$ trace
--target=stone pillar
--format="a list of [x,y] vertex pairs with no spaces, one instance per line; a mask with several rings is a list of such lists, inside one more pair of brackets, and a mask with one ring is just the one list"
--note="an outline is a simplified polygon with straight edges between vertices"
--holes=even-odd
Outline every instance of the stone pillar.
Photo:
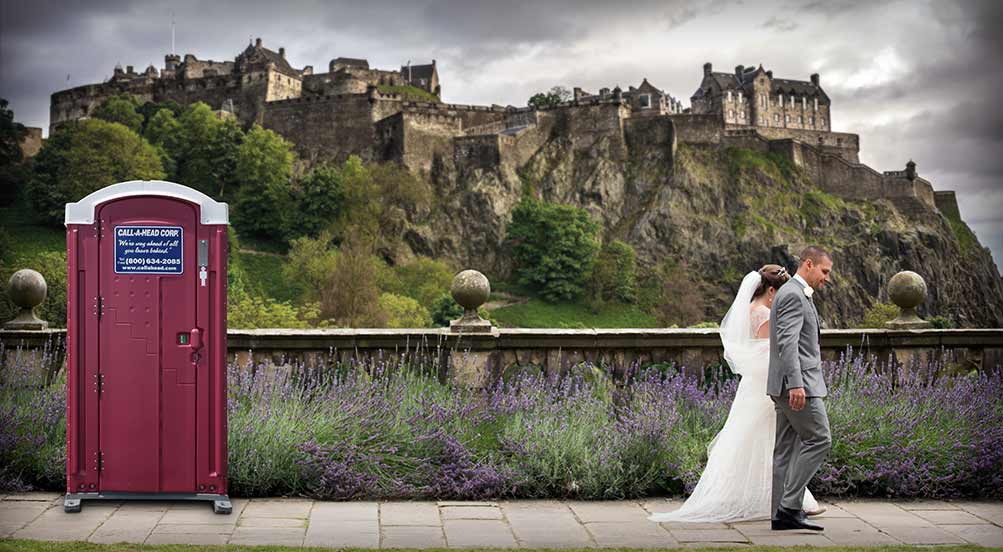
[[902,271],[893,276],[888,283],[889,297],[900,309],[899,316],[885,325],[890,329],[918,329],[931,328],[932,324],[921,319],[915,310],[925,299],[927,287],[923,278],[917,273],[910,271]]
[[483,388],[490,383],[491,366],[495,353],[493,346],[484,347],[483,338],[473,340],[464,344],[463,335],[491,337],[497,338],[498,333],[488,320],[483,320],[476,310],[486,302],[490,294],[490,283],[483,274],[475,270],[463,270],[455,276],[450,291],[454,300],[464,308],[464,316],[450,322],[450,333],[462,336],[456,348],[450,351],[448,366],[449,377],[453,383],[466,388]]
[[38,318],[34,312],[34,308],[43,302],[47,293],[47,285],[42,275],[36,271],[29,269],[23,269],[14,273],[11,277],[8,284],[8,293],[11,299],[21,310],[14,319],[3,324],[4,329],[29,330],[44,330],[48,328],[48,323]]

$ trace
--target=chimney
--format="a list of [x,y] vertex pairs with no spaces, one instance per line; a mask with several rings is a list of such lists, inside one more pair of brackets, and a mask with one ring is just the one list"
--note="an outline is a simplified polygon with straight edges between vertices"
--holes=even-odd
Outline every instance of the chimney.
[[744,71],[744,67],[743,65],[739,65],[735,67],[735,72],[736,76],[740,81],[741,79],[742,74]]
[[906,165],[906,176],[910,181],[915,180],[917,175],[916,168],[916,163],[910,159]]
[[712,65],[709,61],[703,65],[704,76],[708,76],[711,74],[712,70]]
[[255,47],[257,48],[261,48],[262,46],[262,40],[260,37],[255,39]]
[[766,73],[767,77],[771,79],[773,78],[773,71],[771,70],[767,70]]
[[284,47],[280,47],[279,49],[279,53],[280,57],[285,58],[285,49]]
[[819,86],[820,78],[818,73],[813,73],[810,77],[810,79],[813,85],[817,87]]

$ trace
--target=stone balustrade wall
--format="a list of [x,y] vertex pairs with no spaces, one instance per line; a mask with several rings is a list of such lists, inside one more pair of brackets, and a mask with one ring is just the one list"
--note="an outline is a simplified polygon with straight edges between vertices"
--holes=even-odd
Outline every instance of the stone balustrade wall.
[[[340,363],[388,363],[392,367],[401,359],[435,368],[442,381],[451,380],[472,387],[487,386],[509,371],[532,365],[550,374],[560,374],[582,361],[611,365],[619,377],[628,366],[652,363],[673,363],[693,370],[720,363],[723,353],[717,329],[496,329],[490,334],[457,334],[445,329],[363,329],[295,330],[286,329],[228,330],[229,357],[242,364],[253,362],[284,370],[301,365],[313,367]],[[950,360],[944,368],[955,373],[976,370],[999,370],[1003,362],[1003,329],[855,330],[822,330],[823,357],[832,361],[852,347],[854,351],[877,356],[881,360],[908,366],[911,361],[946,351]],[[65,330],[22,331],[0,330],[4,369],[26,362],[50,373],[57,373],[63,364]]]

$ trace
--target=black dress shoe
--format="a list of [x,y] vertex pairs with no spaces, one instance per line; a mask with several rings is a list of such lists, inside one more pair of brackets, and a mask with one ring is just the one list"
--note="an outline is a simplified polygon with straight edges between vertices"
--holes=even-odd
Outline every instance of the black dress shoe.
[[808,522],[806,516],[802,510],[793,510],[780,506],[771,522],[771,530],[807,530],[822,531],[824,527]]

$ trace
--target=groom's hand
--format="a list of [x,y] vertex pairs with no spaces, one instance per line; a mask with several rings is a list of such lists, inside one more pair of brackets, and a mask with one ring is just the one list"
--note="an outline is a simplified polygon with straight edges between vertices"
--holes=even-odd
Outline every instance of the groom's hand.
[[789,403],[792,410],[799,411],[804,408],[806,401],[805,392],[803,388],[793,388],[789,390]]

